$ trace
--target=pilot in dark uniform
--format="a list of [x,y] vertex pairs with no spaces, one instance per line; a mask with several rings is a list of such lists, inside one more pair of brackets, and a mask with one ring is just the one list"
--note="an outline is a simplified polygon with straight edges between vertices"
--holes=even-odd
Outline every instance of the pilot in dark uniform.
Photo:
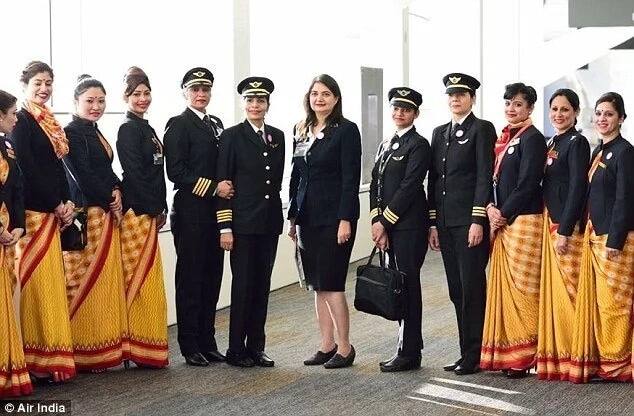
[[215,219],[215,205],[218,199],[232,196],[233,191],[230,183],[216,181],[216,164],[218,152],[218,139],[223,128],[221,121],[216,117],[205,113],[210,100],[213,75],[208,69],[199,67],[189,70],[183,78],[181,85],[188,108],[181,114],[170,119],[167,124],[164,139],[167,176],[174,184],[175,193],[171,216],[171,225],[177,256],[175,283],[176,287],[176,303],[179,347],[188,365],[207,366],[210,361],[224,361],[224,356],[218,352],[214,329],[215,314],[222,277],[224,253],[219,246],[219,235]]
[[390,359],[380,363],[380,371],[385,372],[412,370],[420,367],[423,344],[421,323],[422,317],[422,303],[420,277],[420,272],[427,250],[427,240],[429,223],[427,202],[423,182],[429,169],[431,158],[430,146],[427,140],[417,133],[413,123],[419,114],[419,107],[422,102],[422,95],[410,87],[391,88],[388,95],[392,109],[392,117],[397,131],[392,138],[384,141],[378,150],[370,187],[370,203],[373,241],[380,250],[388,250],[390,263],[406,274],[407,302],[407,317],[400,322],[399,339],[397,353]]
[[224,131],[221,135],[216,178],[233,182],[235,193],[234,199],[219,201],[216,217],[221,234],[220,245],[223,249],[230,251],[232,278],[229,344],[226,356],[228,364],[241,367],[263,366],[272,367],[275,363],[265,353],[265,326],[271,277],[279,239],[283,226],[282,202],[279,194],[283,176],[285,148],[283,131],[264,123],[264,119],[270,104],[269,100],[275,84],[269,79],[261,77],[249,77],[240,82],[236,89],[243,98],[246,120]]
[[476,91],[481,82],[467,74],[454,73],[446,75],[443,79],[448,97],[449,107],[453,120],[434,129],[432,139],[432,164],[428,178],[429,215],[432,225],[428,236],[431,249],[441,251],[447,278],[450,298],[455,307],[459,331],[461,357],[453,363],[444,366],[445,371],[455,371],[457,375],[469,374],[478,371],[486,298],[486,268],[489,252],[489,226],[485,208],[490,199],[492,183],[493,149],[496,138],[494,126],[489,121],[478,119],[472,112]]

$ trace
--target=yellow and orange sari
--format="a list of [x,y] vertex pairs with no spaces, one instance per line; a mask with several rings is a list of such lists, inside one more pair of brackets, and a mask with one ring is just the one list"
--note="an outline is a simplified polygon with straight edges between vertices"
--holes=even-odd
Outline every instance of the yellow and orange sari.
[[[0,397],[20,396],[29,394],[33,391],[24,355],[23,347],[15,317],[15,313],[13,305],[13,296],[16,283],[15,266],[15,246],[6,247],[0,244],[0,333],[6,338],[0,344]],[[10,218],[5,203],[0,204],[0,222],[3,226],[8,227]],[[8,167],[0,154],[0,181],[4,176],[1,171]]]
[[583,236],[579,231],[577,227],[568,241],[567,252],[563,255],[556,254],[555,246],[558,236],[557,232],[558,224],[553,223],[546,208],[544,215],[544,227],[542,254],[537,355],[537,374],[539,379],[552,380],[567,380],[569,371],[575,307],[583,244]]
[[20,312],[22,336],[26,363],[29,370],[38,373],[49,373],[57,380],[65,380],[75,376],[75,367],[73,357],[73,347],[66,298],[63,263],[58,220],[53,213],[44,213],[27,210],[25,235],[18,243],[18,274],[21,286]]
[[120,365],[129,355],[128,330],[124,291],[124,286],[119,236],[119,231],[113,214],[98,207],[88,207],[88,242],[84,250],[64,252],[64,260],[70,322],[73,338],[73,347],[76,367],[80,370],[97,371]]
[[163,278],[163,271],[160,250],[158,240],[157,219],[146,215],[137,216],[130,208],[123,217],[121,241],[123,265],[126,290],[126,302],[128,314],[130,346],[130,359],[140,365],[160,368],[168,365],[167,323],[167,308]]
[[534,365],[537,342],[538,310],[543,218],[542,214],[519,215],[512,224],[505,226],[498,231],[493,244],[488,283],[480,367],[485,370],[528,369]]

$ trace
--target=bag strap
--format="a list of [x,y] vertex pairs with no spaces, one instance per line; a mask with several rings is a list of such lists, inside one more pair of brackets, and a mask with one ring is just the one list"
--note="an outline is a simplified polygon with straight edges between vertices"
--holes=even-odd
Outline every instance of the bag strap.
[[82,203],[84,210],[86,207],[86,200],[85,195],[78,181],[72,171],[67,164],[65,160],[65,158],[61,158],[62,163],[65,169],[81,193],[82,194],[83,204]]
[[372,250],[368,260],[367,265],[370,265],[372,262],[375,255],[377,251],[377,247],[375,245]]

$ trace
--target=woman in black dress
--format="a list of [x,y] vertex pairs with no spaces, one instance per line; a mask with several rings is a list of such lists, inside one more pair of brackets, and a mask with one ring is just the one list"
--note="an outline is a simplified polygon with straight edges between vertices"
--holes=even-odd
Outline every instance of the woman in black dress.
[[[290,186],[290,205],[288,215],[290,222],[289,236],[298,244],[307,283],[315,290],[315,303],[321,338],[320,349],[311,357],[304,361],[305,365],[323,365],[327,368],[340,368],[352,365],[356,353],[349,341],[349,313],[344,291],[348,266],[356,232],[356,225],[359,215],[359,201],[358,197],[361,161],[361,142],[359,130],[356,124],[344,118],[342,112],[341,92],[336,81],[328,75],[324,74],[314,78],[304,98],[306,118],[295,126],[293,164]],[[335,343],[334,330],[336,329],[339,343]]]

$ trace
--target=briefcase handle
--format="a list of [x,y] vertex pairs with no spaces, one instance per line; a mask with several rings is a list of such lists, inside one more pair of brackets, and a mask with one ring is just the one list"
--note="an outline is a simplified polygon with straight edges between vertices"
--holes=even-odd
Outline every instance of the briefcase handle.
[[[379,263],[382,268],[385,268],[385,257],[387,253],[383,251],[380,251],[379,258]],[[372,263],[373,259],[376,254],[378,250],[379,249],[375,246],[372,250],[371,254],[368,260],[367,265],[369,265]],[[395,270],[400,270],[396,261],[396,257],[394,255],[394,262],[395,262],[394,266],[396,267]]]

